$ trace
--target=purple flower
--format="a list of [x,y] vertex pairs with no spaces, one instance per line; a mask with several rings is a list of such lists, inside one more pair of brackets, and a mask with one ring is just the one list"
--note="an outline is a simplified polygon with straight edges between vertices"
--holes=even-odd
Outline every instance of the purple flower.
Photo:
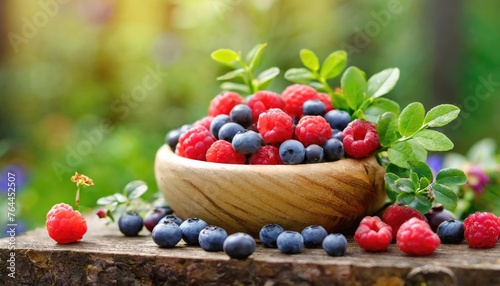
[[475,165],[471,165],[466,168],[465,169],[465,173],[467,177],[467,185],[472,188],[475,192],[477,194],[478,194],[482,193],[485,187],[490,183],[490,179],[483,168],[479,166]]
[[427,163],[431,169],[433,173],[434,177],[443,167],[444,157],[437,155],[432,155],[427,158]]

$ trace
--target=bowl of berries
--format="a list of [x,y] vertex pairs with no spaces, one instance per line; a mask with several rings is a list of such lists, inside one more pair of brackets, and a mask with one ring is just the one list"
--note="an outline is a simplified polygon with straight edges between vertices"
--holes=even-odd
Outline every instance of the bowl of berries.
[[[422,211],[431,206],[435,197],[437,202],[443,197],[438,189],[437,196],[431,197],[433,176],[425,162],[428,150],[440,151],[450,148],[447,137],[443,138],[427,128],[442,126],[457,117],[456,107],[448,105],[432,109],[426,116],[421,103],[411,104],[400,113],[398,103],[381,97],[391,91],[400,75],[397,68],[387,69],[366,79],[365,73],[355,67],[346,68],[347,54],[343,51],[332,52],[320,65],[317,56],[310,50],[301,50],[300,57],[305,67],[287,70],[285,78],[294,82],[279,93],[265,89],[279,73],[279,68],[272,67],[254,76],[266,44],[260,44],[250,51],[244,61],[239,52],[223,49],[213,52],[212,58],[235,69],[217,79],[226,81],[221,86],[224,91],[212,99],[206,116],[192,124],[167,132],[166,143],[158,149],[155,160],[155,175],[158,187],[173,210],[182,218],[200,217],[208,223],[222,227],[229,232],[245,232],[257,236],[263,224],[276,223],[290,230],[300,230],[309,225],[320,225],[330,232],[336,232],[351,227],[363,217],[378,212],[387,201],[403,201]],[[343,72],[339,88],[331,89],[329,81]]]

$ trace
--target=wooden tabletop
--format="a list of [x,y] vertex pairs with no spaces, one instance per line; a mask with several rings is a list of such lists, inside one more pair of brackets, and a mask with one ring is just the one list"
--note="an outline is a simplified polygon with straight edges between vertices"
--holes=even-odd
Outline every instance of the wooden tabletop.
[[244,260],[231,259],[222,252],[206,252],[199,247],[185,246],[182,241],[173,249],[161,249],[154,244],[148,231],[143,229],[139,237],[125,237],[120,233],[115,225],[107,225],[92,216],[88,219],[89,229],[82,242],[66,245],[55,244],[49,237],[44,227],[15,237],[15,280],[9,277],[10,270],[5,265],[10,257],[9,238],[0,239],[0,259],[2,263],[0,285],[266,285],[405,285],[418,285],[423,281],[427,281],[427,285],[500,285],[500,246],[485,250],[470,249],[466,243],[458,245],[441,245],[433,255],[426,257],[410,257],[398,250],[395,244],[391,244],[387,252],[377,253],[364,252],[350,237],[346,257],[330,257],[321,249],[303,249],[302,253],[294,255],[285,255],[274,249],[265,248],[259,245],[253,255]]

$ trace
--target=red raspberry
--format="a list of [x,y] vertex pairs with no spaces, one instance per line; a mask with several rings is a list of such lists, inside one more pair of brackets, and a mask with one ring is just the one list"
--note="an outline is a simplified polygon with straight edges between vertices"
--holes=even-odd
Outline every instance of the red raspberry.
[[385,251],[392,240],[392,230],[390,226],[383,222],[380,218],[375,216],[371,217],[367,216],[362,219],[355,233],[354,238],[360,247],[368,251]]
[[75,211],[69,204],[60,203],[53,206],[46,216],[46,226],[49,236],[58,243],[67,244],[79,241],[87,231],[87,226],[85,218],[81,215],[79,211]]
[[272,108],[278,108],[284,110],[285,108],[285,103],[279,94],[269,91],[259,91],[249,98],[247,105],[251,108],[252,112],[253,123],[256,124],[258,120],[260,114]]
[[260,147],[257,152],[251,155],[249,159],[249,164],[252,165],[278,165],[283,164],[283,162],[279,154],[279,148],[275,146],[271,145],[267,145]]
[[477,212],[470,215],[464,220],[464,232],[465,238],[469,244],[470,248],[489,248],[493,247],[497,243],[500,232],[500,219],[493,214],[488,212]]
[[387,207],[383,214],[382,220],[392,227],[392,233],[393,237],[396,237],[398,231],[401,225],[407,221],[412,218],[417,218],[423,221],[427,221],[424,215],[423,215],[416,210],[407,206],[403,206],[396,204],[394,204],[388,207]]
[[329,123],[321,116],[303,116],[299,121],[296,127],[295,131],[295,135],[296,139],[300,141],[306,147],[312,144],[316,144],[320,146],[324,145],[327,140],[331,138],[332,134],[332,130]]
[[267,143],[281,143],[287,140],[292,138],[294,130],[293,125],[293,121],[290,116],[280,109],[276,108],[272,108],[267,111],[262,113],[259,117],[257,125],[258,132],[263,136],[263,140]]
[[239,94],[232,92],[224,92],[218,95],[211,100],[209,107],[209,115],[214,117],[220,114],[224,114],[229,115],[232,108],[238,104],[244,103],[244,99]]
[[423,256],[432,254],[440,244],[440,240],[437,234],[433,232],[429,225],[424,221],[417,218],[412,218],[401,225],[396,237],[397,245],[400,250],[409,255],[416,256]]
[[334,109],[333,104],[332,104],[330,95],[326,93],[318,93],[318,99],[325,104],[326,108],[325,113]]
[[246,156],[234,150],[232,144],[227,141],[223,140],[218,140],[212,144],[206,153],[206,160],[209,162],[221,163],[232,164],[244,164],[246,160]]
[[202,126],[209,130],[210,130],[210,126],[212,121],[214,118],[213,116],[206,116],[201,119],[193,123],[192,127],[197,126]]
[[319,99],[317,93],[315,89],[309,86],[300,84],[294,84],[287,87],[282,93],[282,98],[285,102],[285,108],[286,112],[292,117],[296,117],[302,115],[303,113],[302,107],[305,101],[313,99]]
[[379,136],[376,131],[376,125],[370,122],[357,119],[349,123],[343,131],[342,135],[345,152],[354,158],[359,158],[366,157],[374,153],[379,147]]
[[194,126],[189,129],[185,132],[179,137],[179,141],[176,147],[176,154],[187,158],[199,160],[206,161],[206,153],[208,149],[216,140],[208,129],[202,126]]

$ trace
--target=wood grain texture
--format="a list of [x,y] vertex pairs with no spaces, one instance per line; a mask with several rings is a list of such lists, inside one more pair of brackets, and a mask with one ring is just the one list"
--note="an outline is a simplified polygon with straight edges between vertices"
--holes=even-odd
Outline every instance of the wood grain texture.
[[383,180],[384,170],[373,157],[361,160],[345,159],[336,162],[298,165],[275,165],[257,166],[210,163],[183,158],[174,154],[165,144],[157,152],[155,163],[155,174],[159,190],[163,193],[167,201],[181,218],[196,217],[202,218],[208,223],[223,227],[230,233],[241,231],[257,236],[261,227],[268,223],[278,223],[286,229],[300,231],[306,226],[315,224],[324,226],[331,233],[348,227],[364,216],[376,212],[384,203],[386,199]]

